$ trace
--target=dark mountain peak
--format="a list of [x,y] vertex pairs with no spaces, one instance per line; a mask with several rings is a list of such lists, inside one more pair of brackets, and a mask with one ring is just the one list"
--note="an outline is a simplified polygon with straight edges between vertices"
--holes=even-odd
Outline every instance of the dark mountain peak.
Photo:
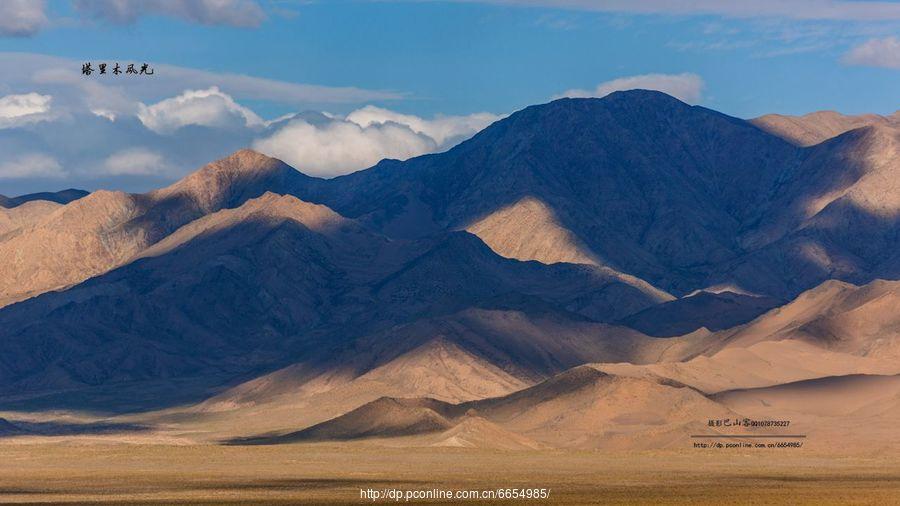
[[89,194],[87,191],[78,189],[71,188],[55,192],[42,192],[23,195],[16,197],[7,197],[0,194],[0,207],[13,208],[23,204],[27,202],[39,200],[50,201],[64,205],[81,198]]
[[[635,90],[617,91],[602,97],[570,97],[560,98],[544,104],[530,106],[510,116],[512,118],[522,113],[530,119],[549,115],[568,114],[578,115],[583,114],[594,114],[604,111],[619,113],[627,111],[642,112],[661,112],[672,113],[676,111],[688,111],[695,108],[666,93],[652,90],[636,89]],[[696,108],[705,111],[703,108]]]

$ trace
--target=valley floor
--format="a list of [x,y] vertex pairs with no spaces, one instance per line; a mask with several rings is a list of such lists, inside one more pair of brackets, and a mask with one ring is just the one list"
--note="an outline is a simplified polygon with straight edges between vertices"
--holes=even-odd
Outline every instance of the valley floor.
[[[499,488],[549,488],[549,500],[528,502],[520,500],[462,501],[473,504],[814,504],[896,504],[900,499],[900,461],[886,457],[858,458],[819,456],[786,450],[752,454],[692,451],[615,454],[600,452],[531,451],[504,452],[445,448],[385,448],[362,443],[339,445],[308,444],[241,447],[200,445],[137,444],[79,438],[63,441],[0,442],[0,503],[31,504],[63,503],[72,504],[362,504],[374,502],[361,496],[361,490],[425,491],[437,488],[453,490],[495,490]],[[392,503],[398,501],[381,499],[373,503]]]

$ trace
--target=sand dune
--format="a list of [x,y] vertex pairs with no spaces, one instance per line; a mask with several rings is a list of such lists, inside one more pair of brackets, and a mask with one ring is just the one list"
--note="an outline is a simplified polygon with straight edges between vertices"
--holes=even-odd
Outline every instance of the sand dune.
[[[496,434],[507,434],[507,442],[493,441],[493,445],[522,446],[523,440],[532,440],[542,445],[571,448],[625,447],[636,448],[656,448],[682,444],[688,433],[703,426],[701,418],[729,416],[734,414],[689,387],[666,380],[612,376],[589,366],[581,366],[563,373],[536,385],[502,397],[452,404],[426,398],[410,399],[380,398],[333,419],[296,432],[274,437],[263,437],[234,441],[240,443],[268,444],[314,440],[341,440],[371,437],[395,437],[429,433],[441,433],[429,440],[447,441],[479,423],[482,431],[488,421]],[[474,437],[467,443],[478,444]]]
[[861,412],[865,414],[900,408],[900,375],[873,375],[853,374],[842,376],[833,376],[788,383],[764,388],[733,390],[716,394],[712,398],[738,411],[750,414],[779,412],[784,413],[798,413],[822,416],[846,418]]

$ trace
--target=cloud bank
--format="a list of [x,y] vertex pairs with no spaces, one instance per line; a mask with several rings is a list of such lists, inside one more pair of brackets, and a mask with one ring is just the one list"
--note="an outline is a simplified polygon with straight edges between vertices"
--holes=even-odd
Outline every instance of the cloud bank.
[[170,133],[184,126],[195,125],[224,128],[254,127],[263,125],[262,119],[251,110],[238,104],[228,95],[222,92],[216,86],[205,90],[189,90],[176,97],[164,100],[150,106],[140,103],[137,117],[146,127],[158,133]]
[[42,0],[3,0],[0,4],[0,36],[25,37],[33,35],[45,27],[48,22],[46,11],[46,2]]
[[[47,91],[12,94],[0,97],[0,161],[0,178],[30,186],[27,191],[46,189],[47,181],[65,179],[67,186],[116,187],[142,191],[182,176],[208,162],[248,146],[281,159],[312,176],[331,177],[370,167],[386,157],[404,159],[449,148],[501,117],[490,113],[424,118],[369,105],[342,116],[316,112],[294,113],[268,122],[220,88],[189,89],[155,102],[145,103],[123,93],[110,100],[100,101],[105,89],[83,87],[84,80],[71,83],[45,74],[29,83],[43,85]],[[26,192],[13,189],[5,193]]]
[[471,2],[532,7],[544,7],[602,12],[669,15],[712,15],[743,18],[775,18],[805,20],[865,21],[877,21],[900,20],[900,4],[892,1],[814,0],[758,0],[752,1],[730,0],[451,0],[459,2]]
[[896,37],[887,37],[871,39],[863,43],[852,48],[843,58],[844,63],[852,65],[900,69],[900,40]]
[[25,124],[49,119],[50,105],[53,97],[47,95],[43,95],[34,92],[30,93],[17,95],[8,95],[0,98],[0,129],[13,127]]
[[501,117],[490,113],[478,113],[466,116],[446,116],[429,119],[403,114],[372,106],[367,106],[350,113],[344,118],[323,115],[312,118],[308,115],[291,119],[271,135],[254,142],[253,149],[280,159],[310,175],[330,178],[372,166],[384,158],[405,159],[428,153],[445,150],[478,132]]
[[601,83],[595,88],[591,90],[579,89],[571,89],[553,98],[560,98],[567,97],[572,98],[603,97],[615,91],[622,91],[634,89],[644,89],[661,91],[688,103],[695,104],[701,100],[703,89],[705,85],[703,80],[700,76],[690,73],[680,74],[646,74],[619,78]]
[[[253,0],[72,0],[71,4],[76,11],[86,17],[114,24],[133,24],[142,17],[155,15],[171,17],[195,24],[229,26],[243,28],[258,28],[265,20],[267,16],[257,1]],[[28,37],[36,34],[49,24],[47,4],[46,0],[1,0],[0,5],[0,36],[17,37]]]
[[52,157],[41,153],[28,153],[10,159],[0,163],[0,179],[43,178],[62,178],[67,175],[58,161]]
[[95,18],[119,24],[130,24],[147,15],[163,15],[177,18],[190,22],[206,25],[222,25],[240,27],[258,27],[267,17],[257,2],[250,0],[76,0],[72,3],[78,11]]

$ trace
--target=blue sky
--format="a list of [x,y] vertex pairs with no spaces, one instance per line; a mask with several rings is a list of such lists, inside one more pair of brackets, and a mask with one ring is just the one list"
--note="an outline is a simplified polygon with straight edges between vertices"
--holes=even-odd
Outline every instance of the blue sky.
[[[357,169],[382,155],[400,157],[446,148],[498,117],[563,94],[590,95],[613,88],[603,83],[651,83],[666,76],[690,76],[678,84],[681,98],[743,118],[772,112],[799,114],[828,108],[847,113],[893,113],[900,105],[900,3],[808,0],[750,2],[582,0],[550,1],[277,1],[227,0],[212,11],[205,0],[86,0],[41,2],[13,0],[0,7],[0,63],[0,117],[6,96],[8,105],[25,103],[37,112],[0,123],[0,194],[56,186],[111,186],[140,191],[180,176],[208,158],[242,145],[266,146],[306,172],[329,176]],[[84,130],[96,130],[98,138],[80,133],[81,149],[53,150],[48,137],[66,129],[52,124],[98,116],[107,93],[111,96],[108,119]],[[158,74],[149,78],[80,77],[80,61],[150,62]],[[182,100],[197,105],[197,117],[178,117],[180,104],[165,103],[189,90],[211,90],[215,92]],[[126,164],[128,154],[140,153],[138,167],[90,171],[90,166]],[[51,167],[29,172],[31,162],[11,163],[24,150]],[[296,150],[288,133],[319,139],[320,144]],[[325,111],[331,115],[289,118],[271,125],[265,121],[302,111]],[[352,153],[320,152],[334,135]],[[346,122],[347,115],[371,105],[362,123]],[[397,125],[411,128],[411,136],[388,129]],[[183,136],[205,149],[187,149]],[[99,142],[113,136],[120,145]],[[453,119],[440,124],[428,123],[442,117]],[[636,81],[629,77],[658,76]],[[148,122],[150,110],[158,122]]]

